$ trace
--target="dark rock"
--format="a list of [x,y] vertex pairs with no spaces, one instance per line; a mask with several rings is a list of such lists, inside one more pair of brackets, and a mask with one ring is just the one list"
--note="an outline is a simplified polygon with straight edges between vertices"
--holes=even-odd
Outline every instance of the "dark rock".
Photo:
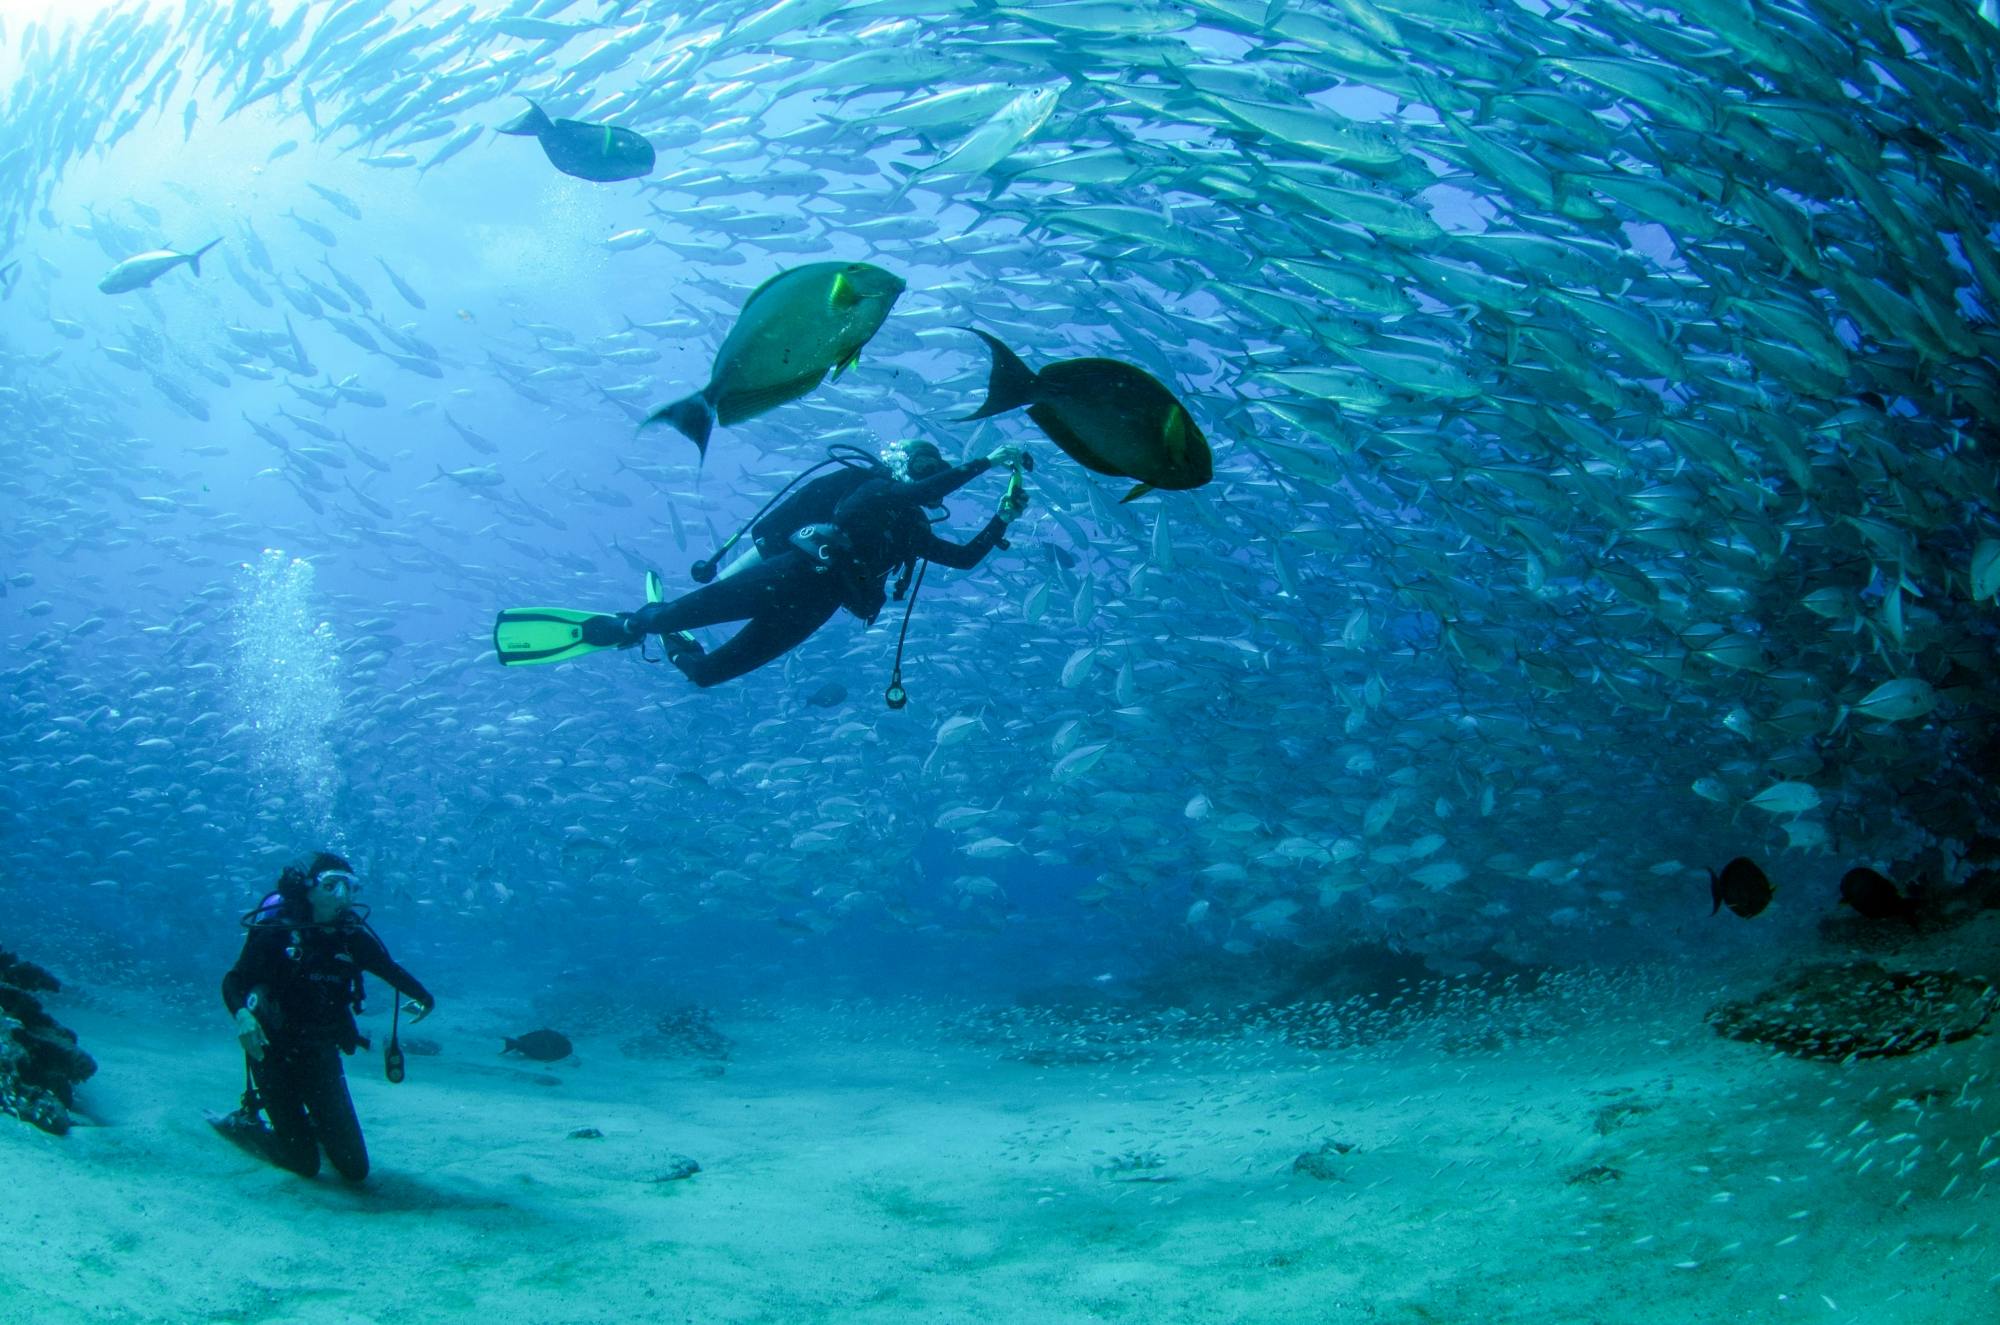
[[1812,965],[1791,973],[1768,990],[1749,999],[1721,1003],[1709,1011],[1708,1020],[1725,1037],[1766,1044],[1799,1057],[1825,1060],[1901,1056],[1969,1037],[1992,1016],[1996,992],[1985,981],[1948,971],[1889,971],[1874,961]]
[[668,1157],[663,1167],[647,1180],[654,1183],[661,1183],[688,1179],[701,1171],[701,1167],[698,1162],[684,1155],[675,1154]]
[[47,1131],[62,1135],[70,1126],[69,1110],[75,1106],[75,1087],[96,1072],[95,1061],[78,1047],[77,1036],[46,1013],[35,994],[60,991],[60,982],[43,969],[0,948],[0,1111],[15,1115]]
[[567,1139],[574,1140],[592,1140],[603,1139],[604,1135],[600,1129],[588,1126],[575,1129],[568,1133]]
[[21,959],[4,949],[0,949],[0,983],[28,992],[60,992],[60,982],[49,972],[35,964]]
[[1103,1164],[1093,1166],[1093,1171],[1113,1182],[1162,1184],[1176,1182],[1176,1178],[1163,1172],[1167,1162],[1165,1158],[1153,1151],[1133,1151],[1114,1156]]
[[1594,1130],[1601,1135],[1607,1135],[1625,1125],[1635,1118],[1655,1110],[1657,1105],[1633,1099],[1626,1099],[1607,1104],[1595,1111],[1592,1121]]
[[652,1031],[627,1040],[621,1047],[628,1056],[658,1058],[693,1058],[719,1062],[728,1062],[734,1043],[714,1027],[712,1010],[698,1005],[688,1005],[658,1017]]
[[1341,1179],[1342,1175],[1335,1162],[1338,1157],[1349,1153],[1356,1148],[1352,1144],[1334,1140],[1324,1141],[1318,1150],[1300,1153],[1293,1162],[1291,1171],[1321,1181],[1336,1181]]

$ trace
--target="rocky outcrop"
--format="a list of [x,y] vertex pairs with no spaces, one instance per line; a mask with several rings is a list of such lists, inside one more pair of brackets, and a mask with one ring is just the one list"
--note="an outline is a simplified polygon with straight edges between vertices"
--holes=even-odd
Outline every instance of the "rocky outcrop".
[[11,1114],[55,1134],[68,1131],[75,1087],[96,1072],[95,1061],[78,1047],[76,1035],[45,1012],[37,994],[60,992],[60,982],[42,968],[0,948],[0,1112]]
[[1996,992],[1985,981],[1948,971],[1892,971],[1872,961],[1812,965],[1799,968],[1753,998],[1718,1004],[1707,1016],[1720,1035],[1763,1044],[1800,1057],[1827,1060],[1900,1056],[1971,1036],[1992,1016]]

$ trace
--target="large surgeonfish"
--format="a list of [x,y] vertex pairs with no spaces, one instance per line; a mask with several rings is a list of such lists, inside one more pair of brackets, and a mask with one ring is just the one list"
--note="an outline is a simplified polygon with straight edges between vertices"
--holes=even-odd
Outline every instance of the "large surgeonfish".
[[967,420],[985,418],[1027,404],[1029,417],[1067,454],[1095,473],[1140,480],[1121,501],[1131,501],[1154,489],[1183,490],[1204,486],[1213,476],[1212,454],[1205,437],[1186,409],[1166,387],[1144,370],[1116,359],[1086,358],[1058,361],[1036,373],[993,335],[969,327],[989,345],[993,359],[986,403]]
[[496,130],[502,134],[537,137],[549,161],[564,174],[595,182],[613,182],[643,177],[653,169],[656,155],[650,142],[635,131],[620,127],[566,119],[553,120],[532,100],[526,112]]
[[858,360],[861,350],[880,328],[906,284],[902,279],[872,264],[827,262],[787,269],[769,279],[749,296],[714,360],[710,381],[700,392],[654,410],[645,423],[665,421],[694,441],[703,456],[715,422],[730,426],[810,393],[832,369],[836,376]]
[[124,293],[151,285],[158,278],[184,262],[195,275],[199,276],[199,258],[219,243],[219,238],[189,254],[165,249],[146,252],[122,260],[103,277],[98,285],[100,291],[109,294]]

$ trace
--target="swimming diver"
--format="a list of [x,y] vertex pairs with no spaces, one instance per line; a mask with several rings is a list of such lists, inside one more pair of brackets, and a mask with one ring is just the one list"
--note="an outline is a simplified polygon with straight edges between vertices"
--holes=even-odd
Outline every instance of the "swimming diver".
[[[241,921],[248,932],[236,965],[223,977],[222,992],[246,1057],[247,1084],[242,1107],[213,1123],[225,1136],[276,1165],[310,1178],[319,1171],[321,1146],[334,1167],[348,1182],[362,1182],[370,1168],[365,1143],[346,1085],[341,1056],[367,1044],[353,1018],[363,998],[363,971],[377,976],[413,1001],[397,1008],[418,1023],[434,1009],[435,999],[415,977],[393,960],[353,900],[360,886],[350,865],[340,856],[319,850],[285,867],[275,888]],[[392,1033],[387,1062],[391,1081],[401,1080],[400,1050]]]
[[[628,614],[529,608],[501,612],[495,626],[496,648],[504,664],[552,662],[603,649],[638,647],[648,635],[662,635],[667,658],[699,687],[711,687],[759,668],[805,641],[841,607],[871,624],[889,600],[886,585],[890,571],[901,570],[895,597],[902,599],[921,560],[970,571],[1003,541],[1004,530],[1028,507],[1018,474],[1031,460],[1022,448],[1007,445],[982,458],[950,467],[932,443],[916,440],[892,444],[879,460],[853,449],[831,455],[837,471],[811,481],[750,524],[753,547],[716,578],[713,561],[696,563],[694,574],[704,585],[671,602],[659,601],[657,576],[648,574],[648,604]],[[925,510],[998,464],[1016,471],[994,517],[965,544],[955,544],[937,537]],[[747,622],[730,640],[706,651],[688,631],[735,621]],[[902,707],[900,669],[887,698],[891,707]]]

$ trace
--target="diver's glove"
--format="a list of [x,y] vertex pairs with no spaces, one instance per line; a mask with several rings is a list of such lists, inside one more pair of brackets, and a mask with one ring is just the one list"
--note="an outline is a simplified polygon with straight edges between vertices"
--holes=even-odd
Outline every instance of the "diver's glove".
[[402,1006],[403,1011],[409,1016],[413,1025],[419,1023],[435,1009],[435,1002],[412,999],[405,1002]]
[[1009,468],[1018,471],[1025,467],[1032,467],[1032,460],[1026,448],[1014,445],[1004,445],[997,448],[986,457],[993,466]]
[[268,1038],[254,1011],[248,1005],[235,1013],[236,1034],[244,1053],[253,1061],[261,1062],[268,1044]]

